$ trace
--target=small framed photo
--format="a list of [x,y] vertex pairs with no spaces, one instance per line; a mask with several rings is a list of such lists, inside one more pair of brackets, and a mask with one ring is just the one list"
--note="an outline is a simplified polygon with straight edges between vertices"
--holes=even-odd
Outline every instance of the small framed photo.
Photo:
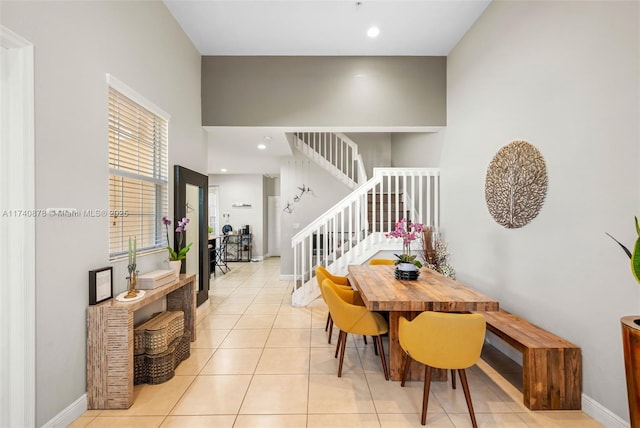
[[113,288],[112,267],[111,266],[89,271],[89,304],[94,305],[112,298],[113,296]]

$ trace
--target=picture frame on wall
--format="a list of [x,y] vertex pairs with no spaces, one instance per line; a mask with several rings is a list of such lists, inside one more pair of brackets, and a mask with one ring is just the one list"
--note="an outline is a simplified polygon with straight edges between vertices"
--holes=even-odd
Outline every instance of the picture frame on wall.
[[112,274],[113,268],[111,266],[89,271],[89,305],[94,305],[110,299],[113,297],[113,279]]

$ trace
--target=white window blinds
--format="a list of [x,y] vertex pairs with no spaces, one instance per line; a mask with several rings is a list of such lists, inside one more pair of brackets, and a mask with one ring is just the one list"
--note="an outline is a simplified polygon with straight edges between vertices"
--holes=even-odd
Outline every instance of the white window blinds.
[[111,212],[109,232],[110,259],[116,258],[127,253],[129,237],[137,237],[138,254],[157,248],[166,246],[166,235],[161,221],[162,215],[167,215],[168,197],[168,121],[110,86],[109,91],[109,207]]

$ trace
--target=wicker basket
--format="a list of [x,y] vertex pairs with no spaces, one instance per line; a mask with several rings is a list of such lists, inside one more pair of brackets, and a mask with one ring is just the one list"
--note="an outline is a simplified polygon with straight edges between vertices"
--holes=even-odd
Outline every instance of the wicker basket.
[[181,337],[184,333],[184,315],[182,311],[165,311],[156,315],[134,329],[134,355],[146,354],[151,355],[160,354],[166,352],[170,344],[177,338]]
[[134,384],[140,384],[144,383],[153,384],[163,383],[175,376],[175,368],[184,360],[190,356],[190,335],[187,333],[173,341],[165,352],[154,355],[143,354],[134,356]]

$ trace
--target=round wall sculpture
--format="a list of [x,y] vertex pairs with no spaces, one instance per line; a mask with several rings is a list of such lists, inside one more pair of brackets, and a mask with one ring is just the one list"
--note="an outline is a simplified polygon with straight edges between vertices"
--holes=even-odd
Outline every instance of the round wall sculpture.
[[487,170],[485,185],[485,197],[488,209],[490,213],[497,223],[509,229],[519,228],[524,226],[537,216],[543,204],[547,189],[547,174],[544,159],[536,147],[525,141],[512,141],[497,152]]

